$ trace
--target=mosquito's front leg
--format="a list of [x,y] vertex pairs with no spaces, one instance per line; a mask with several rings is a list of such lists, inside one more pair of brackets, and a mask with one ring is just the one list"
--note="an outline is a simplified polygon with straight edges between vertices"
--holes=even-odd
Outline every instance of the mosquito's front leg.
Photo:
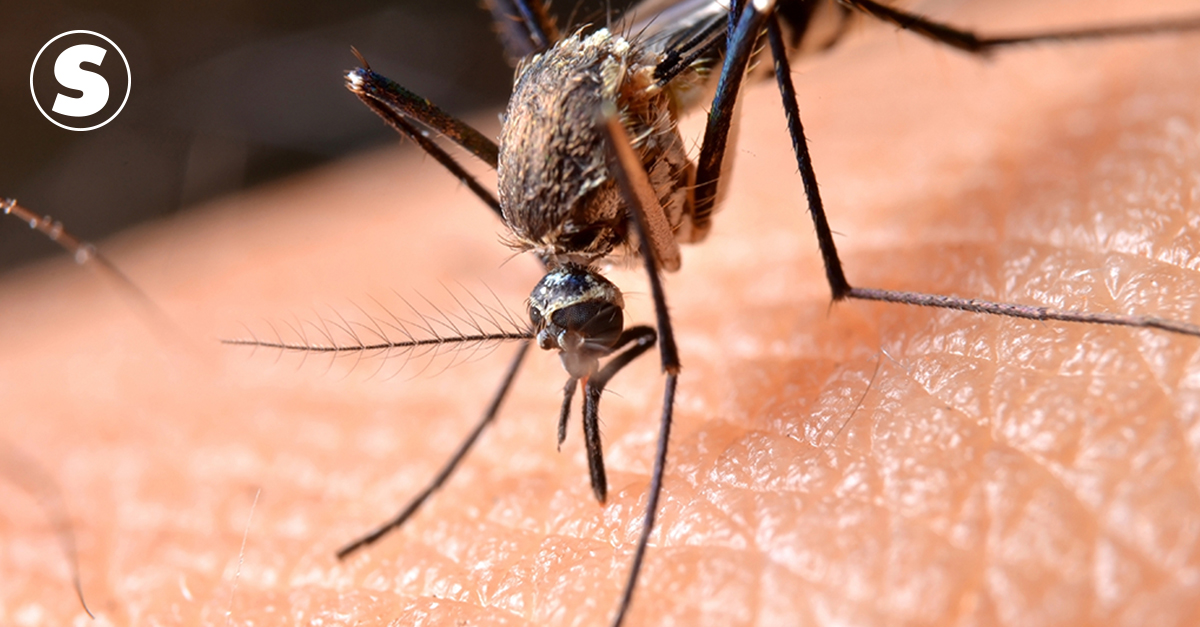
[[372,531],[342,547],[337,553],[338,559],[344,559],[353,553],[379,540],[393,530],[403,525],[424,503],[435,491],[439,489],[452,474],[471,449],[487,426],[493,422],[519,371],[530,344],[530,340],[525,340],[521,344],[513,358],[500,385],[482,418],[430,483],[395,516]]

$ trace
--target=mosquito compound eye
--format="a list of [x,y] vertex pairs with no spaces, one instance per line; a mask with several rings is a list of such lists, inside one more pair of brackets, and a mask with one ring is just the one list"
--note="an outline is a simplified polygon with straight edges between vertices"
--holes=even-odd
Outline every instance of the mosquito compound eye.
[[584,342],[599,347],[610,347],[614,345],[624,328],[622,310],[609,302],[591,301],[571,305],[554,311],[551,317],[552,324],[568,332],[576,332]]

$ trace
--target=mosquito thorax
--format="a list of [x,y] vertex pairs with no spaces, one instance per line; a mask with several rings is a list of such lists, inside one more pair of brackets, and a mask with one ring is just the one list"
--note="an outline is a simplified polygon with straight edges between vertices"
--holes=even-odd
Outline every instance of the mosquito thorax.
[[573,378],[586,378],[597,371],[599,359],[611,353],[623,330],[623,297],[616,285],[588,267],[568,263],[551,270],[534,288],[529,298],[529,314],[540,348],[547,350],[559,350],[564,367]]
[[578,31],[543,53],[526,58],[519,65],[501,133],[497,168],[499,199],[504,219],[512,232],[508,243],[520,251],[532,251],[553,264],[568,263],[588,265],[614,252],[633,257],[637,256],[637,240],[630,236],[626,203],[609,171],[605,136],[598,126],[604,104],[613,103],[654,188],[671,228],[679,235],[690,231],[689,192],[693,169],[676,126],[677,111],[669,94],[654,83],[653,71],[657,58],[622,37],[602,28],[588,35]]

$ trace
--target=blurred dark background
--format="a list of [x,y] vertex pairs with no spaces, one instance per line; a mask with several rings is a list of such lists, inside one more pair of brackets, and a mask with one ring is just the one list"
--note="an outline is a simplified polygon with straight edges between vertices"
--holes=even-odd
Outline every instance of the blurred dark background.
[[[165,216],[198,202],[321,165],[346,154],[396,142],[394,134],[342,87],[342,73],[356,65],[349,47],[356,46],[375,68],[460,117],[503,108],[513,74],[493,33],[489,15],[473,0],[437,2],[406,0],[346,0],[308,3],[277,0],[215,0],[196,4],[158,0],[28,1],[2,0],[0,14],[0,196],[12,196],[37,213],[54,215],[84,239],[95,240],[138,221]],[[37,111],[29,91],[29,72],[38,50],[53,37],[68,30],[91,30],[107,36],[123,50],[132,71],[132,88],[126,108],[109,124],[93,131],[73,132],[54,126]],[[0,219],[0,273],[40,256],[62,254],[60,249],[9,216]],[[554,8],[562,25],[573,12],[577,20],[603,20],[605,2],[560,2]]]

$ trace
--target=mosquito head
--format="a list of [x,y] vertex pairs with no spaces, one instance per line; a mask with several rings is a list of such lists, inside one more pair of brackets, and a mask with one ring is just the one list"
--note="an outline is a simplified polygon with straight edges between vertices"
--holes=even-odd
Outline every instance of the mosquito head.
[[585,378],[598,371],[598,360],[611,353],[623,330],[623,298],[619,289],[612,283],[591,269],[577,264],[565,264],[550,271],[533,289],[529,303],[530,318],[536,332],[539,346],[546,350],[559,349],[564,367],[573,378]]

